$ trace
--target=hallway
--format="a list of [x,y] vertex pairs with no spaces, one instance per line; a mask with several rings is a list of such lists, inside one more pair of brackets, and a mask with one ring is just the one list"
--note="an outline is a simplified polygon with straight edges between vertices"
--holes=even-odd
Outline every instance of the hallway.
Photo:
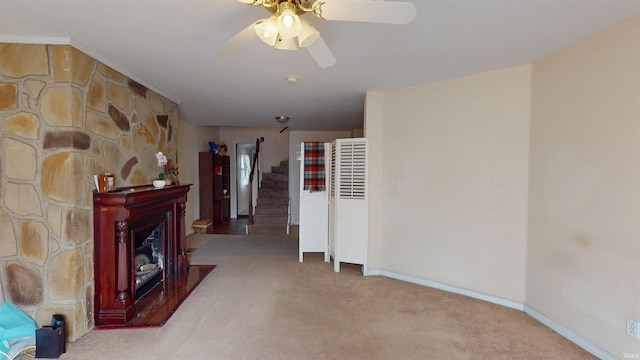
[[[231,218],[224,222],[214,227],[213,231],[210,232],[210,234],[217,234],[240,235],[246,235],[246,226],[248,223],[248,217],[241,217],[236,219]],[[298,225],[291,225],[289,229],[289,235],[298,236],[299,230]]]
[[248,223],[248,217],[240,217],[236,219],[234,218],[229,218],[223,223],[216,225],[211,233],[216,234],[225,234],[242,235],[246,234],[246,226]]

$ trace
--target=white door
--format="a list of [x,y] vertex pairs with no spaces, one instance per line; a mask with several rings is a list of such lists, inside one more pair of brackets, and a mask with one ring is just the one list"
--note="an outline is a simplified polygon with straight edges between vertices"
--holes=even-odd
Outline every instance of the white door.
[[251,170],[251,166],[256,149],[256,145],[249,143],[240,143],[236,145],[236,165],[237,167],[236,172],[237,208],[237,215],[243,216],[248,216],[249,196],[249,178]]

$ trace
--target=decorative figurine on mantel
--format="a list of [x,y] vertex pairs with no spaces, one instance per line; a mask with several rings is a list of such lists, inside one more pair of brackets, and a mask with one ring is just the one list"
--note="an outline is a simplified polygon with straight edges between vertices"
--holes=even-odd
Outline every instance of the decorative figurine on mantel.
[[169,160],[166,170],[166,178],[167,184],[172,185],[179,185],[179,180],[178,176],[179,174],[178,167],[173,165],[171,160]]
[[[179,185],[178,174],[178,167],[174,165],[172,160],[168,159],[162,152],[157,152],[156,157],[158,162],[158,166],[162,169],[159,174],[157,180],[154,180],[154,186],[157,187],[162,187],[165,185]],[[163,185],[159,184],[163,181]],[[161,186],[156,186],[156,184],[160,185]]]

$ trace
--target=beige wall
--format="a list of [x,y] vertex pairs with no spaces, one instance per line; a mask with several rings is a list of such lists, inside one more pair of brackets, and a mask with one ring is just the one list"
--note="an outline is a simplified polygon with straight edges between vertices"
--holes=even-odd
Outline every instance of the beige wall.
[[384,122],[384,93],[378,92],[368,92],[365,97],[365,103],[364,136],[368,138],[369,144],[369,184],[370,190],[368,193],[369,198],[368,259],[368,265],[370,269],[383,269],[384,265],[383,242],[384,244],[383,231],[383,219],[385,211],[385,205],[383,198],[383,193],[387,194],[389,191],[382,191],[385,187],[385,166],[384,161],[377,161],[377,159],[382,159],[387,150],[385,145]]
[[[426,279],[521,303],[525,301],[525,259],[527,218],[528,158],[531,74],[530,65],[379,94],[371,93],[367,95],[365,131],[370,140],[371,186],[371,234],[381,234],[369,243],[371,265],[380,269],[421,279]],[[403,191],[397,191],[398,183],[402,183]]]
[[290,145],[295,145],[299,146],[301,142],[309,141],[326,142],[330,142],[336,139],[347,138],[352,138],[352,131],[291,131],[289,137]]
[[625,316],[640,320],[640,118],[640,18],[636,17],[535,63],[533,69],[529,237],[527,267],[527,305],[617,357],[623,358],[625,353],[640,353],[640,343],[625,334]]
[[[640,319],[640,194],[640,41],[640,17],[636,17],[528,66],[519,67],[412,88],[382,93],[368,92],[365,110],[365,133],[370,142],[370,212],[369,267],[472,291],[525,303],[525,310],[596,354],[621,358],[640,353],[640,343],[625,334],[625,317]],[[396,190],[399,182],[403,182],[403,191]]]
[[199,218],[199,174],[198,153],[209,151],[208,141],[219,142],[219,127],[203,126],[196,126],[184,121],[179,122],[180,131],[178,134],[178,154],[180,166],[180,181],[184,184],[188,183],[192,184],[188,197],[185,220],[186,230],[187,234],[193,233],[192,223]]

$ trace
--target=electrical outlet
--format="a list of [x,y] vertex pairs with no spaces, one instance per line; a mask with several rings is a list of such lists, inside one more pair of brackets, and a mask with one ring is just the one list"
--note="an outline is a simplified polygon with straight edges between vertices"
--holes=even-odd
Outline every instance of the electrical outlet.
[[628,335],[639,340],[640,340],[640,322],[637,321],[629,318],[627,318],[626,321],[626,331],[627,335]]

